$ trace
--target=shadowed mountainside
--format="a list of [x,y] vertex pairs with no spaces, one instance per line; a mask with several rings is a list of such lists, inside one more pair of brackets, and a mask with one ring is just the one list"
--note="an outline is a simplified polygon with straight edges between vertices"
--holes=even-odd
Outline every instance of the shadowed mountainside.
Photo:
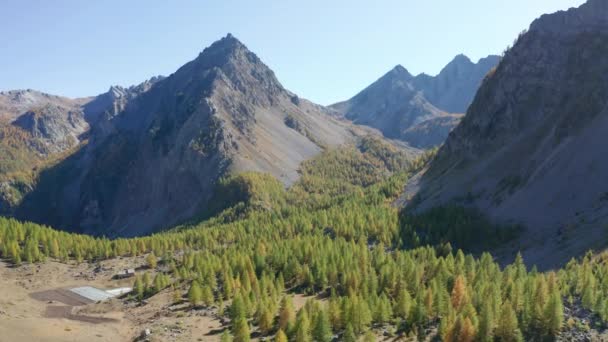
[[509,50],[496,70],[487,77],[461,124],[452,132],[428,170],[407,187],[404,199],[411,200],[410,207],[420,211],[448,202],[477,207],[496,221],[524,224],[527,228],[520,245],[527,260],[545,267],[560,263],[591,248],[604,246],[608,219],[608,188],[604,133],[608,128],[608,64],[604,57],[608,51],[608,1],[590,0],[579,8],[543,16],[532,23],[529,31],[520,37],[513,48]]

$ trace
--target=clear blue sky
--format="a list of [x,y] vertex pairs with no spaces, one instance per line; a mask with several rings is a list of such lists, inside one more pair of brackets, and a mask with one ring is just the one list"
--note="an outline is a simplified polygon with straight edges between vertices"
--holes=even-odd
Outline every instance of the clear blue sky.
[[158,74],[167,75],[196,56],[201,50],[230,31],[274,70],[282,84],[301,96],[322,104],[328,104],[351,97],[397,64],[401,64],[413,73],[435,74],[457,54],[463,53],[476,60],[489,54],[500,54],[530,22],[541,14],[580,5],[585,0],[385,0],[371,1],[349,0],[200,0],[183,1],[153,0],[109,0],[99,1],[77,0],[5,0],[0,3],[0,90],[30,88],[72,97],[93,95],[106,91],[111,84],[132,85]]

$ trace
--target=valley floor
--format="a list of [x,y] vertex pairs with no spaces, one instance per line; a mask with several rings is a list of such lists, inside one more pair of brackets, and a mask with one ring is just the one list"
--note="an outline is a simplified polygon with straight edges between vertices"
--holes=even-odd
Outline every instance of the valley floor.
[[144,263],[143,259],[116,259],[102,262],[102,271],[95,272],[96,265],[85,263],[79,265],[50,262],[34,265],[26,265],[16,268],[5,262],[0,262],[0,341],[113,341],[133,341],[147,329],[151,331],[150,341],[218,341],[223,328],[221,322],[213,316],[211,312],[187,310],[171,307],[171,295],[166,291],[159,293],[142,306],[115,299],[100,303],[87,304],[74,302],[55,294],[64,289],[83,286],[92,286],[100,288],[113,288],[132,285],[132,279],[116,281],[111,279],[112,275],[118,271],[127,267],[137,267]]

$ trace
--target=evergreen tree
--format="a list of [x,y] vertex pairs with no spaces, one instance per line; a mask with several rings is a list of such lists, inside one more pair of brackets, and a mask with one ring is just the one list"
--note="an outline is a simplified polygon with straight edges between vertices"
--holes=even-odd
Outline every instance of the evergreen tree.
[[411,303],[412,301],[411,296],[407,290],[403,288],[399,293],[395,306],[394,311],[396,315],[404,320],[407,320],[411,309]]
[[249,342],[250,340],[250,331],[249,326],[246,319],[244,318],[240,318],[233,322],[233,330],[234,342]]
[[384,294],[378,298],[375,305],[374,314],[374,322],[379,323],[389,322],[390,319],[393,313],[392,312],[391,304],[388,298]]
[[504,342],[516,342],[523,341],[523,337],[521,332],[518,326],[518,321],[515,313],[510,302],[506,301],[502,306],[501,312],[495,332],[495,336],[499,341]]
[[493,309],[492,310],[491,303],[485,301],[482,307],[481,313],[479,321],[479,326],[478,339],[482,342],[492,342],[494,339],[494,329],[495,325]]
[[221,338],[221,342],[231,342],[233,341],[233,337],[230,334],[228,330],[226,330],[222,333]]
[[153,252],[149,254],[148,255],[146,258],[146,261],[149,268],[154,269],[157,267],[157,259],[156,255]]
[[173,303],[177,303],[181,301],[182,299],[182,295],[181,291],[177,288],[174,288],[172,292],[173,294]]
[[273,327],[273,320],[274,318],[272,313],[269,308],[264,308],[261,312],[260,316],[258,320],[258,323],[260,330],[263,335],[268,335],[271,331]]
[[563,305],[561,296],[558,290],[555,289],[550,298],[547,304],[545,311],[545,321],[547,324],[547,329],[549,334],[553,336],[557,335],[561,329],[563,325],[564,320]]
[[346,327],[343,337],[343,341],[346,342],[357,342],[357,337],[351,324],[347,324]]
[[155,292],[159,292],[163,290],[167,285],[166,284],[166,280],[163,274],[159,273],[155,276],[153,283],[154,283],[154,290]]
[[331,329],[328,315],[325,310],[320,309],[315,316],[314,321],[312,334],[315,341],[322,342],[330,342],[332,339],[332,333]]
[[330,299],[328,306],[328,310],[329,320],[331,324],[333,331],[339,331],[342,327],[342,310],[338,299],[333,295]]
[[241,319],[245,319],[247,316],[247,311],[243,297],[242,297],[239,292],[233,299],[232,303],[230,307],[230,316],[231,320],[235,321]]
[[282,329],[279,329],[277,333],[275,338],[275,342],[288,342],[288,339],[286,335],[283,331]]
[[198,282],[196,280],[192,282],[187,294],[189,302],[194,306],[198,305],[202,300],[202,290]]
[[312,342],[312,338],[310,330],[310,325],[307,313],[302,310],[298,313],[295,329],[295,342]]
[[293,304],[292,298],[289,296],[284,296],[281,302],[279,314],[279,328],[284,331],[290,331],[295,321],[295,310]]
[[207,306],[211,306],[214,302],[214,298],[212,289],[208,285],[204,285],[201,289],[201,301]]
[[147,272],[146,271],[143,275],[142,281],[145,289],[147,291],[152,285],[152,281],[149,273]]
[[142,280],[140,276],[138,275],[137,274],[133,287],[134,291],[136,294],[138,299],[141,300],[143,299],[145,291],[144,285]]
[[465,278],[461,275],[456,277],[451,296],[451,302],[454,309],[459,310],[462,308],[467,301],[467,292]]
[[448,334],[446,341],[459,342],[471,342],[476,338],[475,329],[471,320],[467,317],[459,316],[451,330]]

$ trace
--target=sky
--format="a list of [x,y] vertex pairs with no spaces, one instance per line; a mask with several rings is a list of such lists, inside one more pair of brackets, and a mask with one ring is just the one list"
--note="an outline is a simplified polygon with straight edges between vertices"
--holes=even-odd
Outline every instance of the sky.
[[257,54],[275,73],[283,85],[300,96],[325,105],[350,98],[396,65],[401,64],[412,73],[436,74],[457,54],[463,53],[475,61],[490,54],[500,54],[536,18],[543,14],[581,5],[585,0],[378,0],[374,1],[344,0],[115,0],[94,1],[73,0],[5,0],[0,3],[0,90],[33,89],[70,97],[83,97],[103,93],[112,85],[130,86],[156,75],[168,75],[198,55],[206,46],[230,32]]

